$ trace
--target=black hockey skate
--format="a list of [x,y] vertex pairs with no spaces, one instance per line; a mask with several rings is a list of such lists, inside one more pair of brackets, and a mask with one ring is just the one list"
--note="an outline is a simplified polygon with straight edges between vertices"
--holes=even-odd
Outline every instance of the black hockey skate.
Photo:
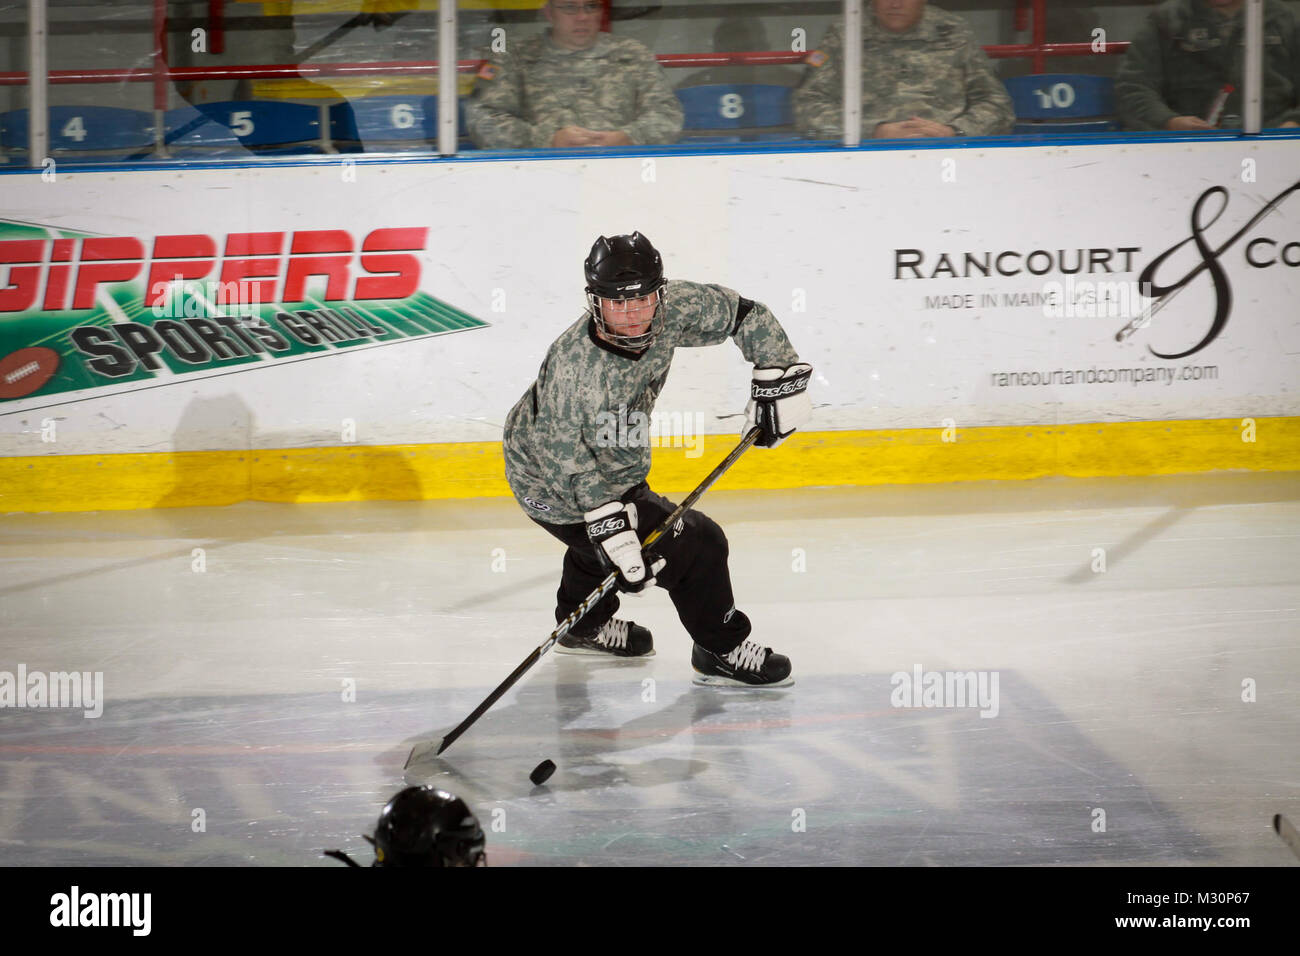
[[693,647],[691,662],[695,672],[694,683],[712,686],[779,687],[793,684],[790,659],[748,640],[728,654],[720,655],[710,652],[696,643]]
[[635,658],[651,656],[655,654],[651,632],[633,622],[611,619],[594,635],[585,637],[567,633],[559,639],[555,647],[556,653],[580,655],[593,655]]

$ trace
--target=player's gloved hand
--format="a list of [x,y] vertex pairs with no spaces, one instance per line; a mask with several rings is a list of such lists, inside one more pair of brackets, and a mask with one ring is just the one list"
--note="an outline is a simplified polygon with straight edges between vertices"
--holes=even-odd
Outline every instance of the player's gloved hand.
[[618,571],[618,590],[636,594],[657,583],[655,576],[667,564],[663,558],[657,558],[647,571],[647,561],[636,533],[637,513],[635,503],[624,504],[616,499],[584,514],[587,536],[596,549],[605,568]]
[[813,366],[805,363],[798,363],[787,368],[754,368],[751,389],[751,398],[746,407],[745,433],[755,426],[762,428],[762,434],[755,443],[759,447],[776,448],[791,434],[811,418],[812,406],[807,391]]

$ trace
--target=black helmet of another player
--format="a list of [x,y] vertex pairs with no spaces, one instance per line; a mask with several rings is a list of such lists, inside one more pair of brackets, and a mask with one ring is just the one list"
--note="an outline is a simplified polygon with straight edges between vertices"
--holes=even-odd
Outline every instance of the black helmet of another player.
[[[588,307],[603,337],[620,347],[640,351],[648,347],[662,328],[665,303],[663,266],[661,256],[648,239],[638,232],[609,238],[602,236],[596,240],[584,265]],[[627,334],[611,328],[603,307],[603,300],[621,301],[654,297],[654,311],[646,331],[636,334]]]
[[376,855],[375,866],[449,867],[486,865],[485,836],[476,818],[462,799],[432,786],[407,787],[391,799],[381,812],[373,838]]

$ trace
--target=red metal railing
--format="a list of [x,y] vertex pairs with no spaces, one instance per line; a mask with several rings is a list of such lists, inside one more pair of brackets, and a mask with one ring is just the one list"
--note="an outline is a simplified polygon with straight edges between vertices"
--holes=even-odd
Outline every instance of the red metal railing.
[[[157,75],[164,81],[211,79],[251,79],[351,75],[357,76],[395,74],[422,75],[438,75],[437,62],[392,61],[365,63],[342,63],[311,65],[277,64],[200,67],[168,67],[159,73],[152,69],[105,69],[49,71],[50,84],[86,84],[153,81]],[[26,72],[0,72],[0,85],[23,85],[26,81]],[[484,60],[465,60],[458,63],[458,72],[465,73],[477,72]]]
[[1117,55],[1124,53],[1128,48],[1129,42],[1107,42],[1101,51],[1094,50],[1089,42],[1058,43],[1002,44],[984,46],[983,49],[990,58],[1032,58],[1034,62],[1034,73],[1046,72],[1045,58],[1049,57]]
[[[428,61],[396,61],[363,63],[275,64],[198,67],[170,67],[159,57],[160,66],[153,69],[106,69],[49,71],[50,84],[86,84],[132,82],[197,80],[289,78],[348,75],[357,76],[396,74],[437,76],[439,64]],[[777,65],[802,63],[806,54],[781,51],[744,53],[666,54],[656,57],[666,68],[697,68],[730,65]],[[1076,56],[1097,55],[1088,43],[1049,43],[1037,48],[1030,44],[990,45],[983,48],[991,58],[1022,58],[1040,53],[1045,56]],[[24,85],[27,81],[26,71],[0,72],[0,85]],[[485,60],[459,60],[458,73],[476,73]],[[1127,48],[1127,43],[1107,43],[1105,55],[1120,54]]]
[[1119,55],[1128,50],[1128,42],[1105,42],[1100,50],[1094,49],[1092,43],[1050,43],[1046,41],[1047,16],[1046,11],[1046,0],[1015,0],[1014,29],[1018,32],[1032,29],[1031,42],[1026,44],[1002,44],[985,46],[984,50],[992,58],[1029,58],[1033,60],[1032,73],[1045,73],[1047,57],[1072,56]]
[[224,52],[225,41],[224,18],[224,0],[209,0],[208,20],[209,24],[209,50],[214,54],[220,54]]
[[[129,82],[153,82],[155,109],[165,109],[168,81],[212,79],[310,78],[317,76],[361,76],[395,74],[437,76],[438,63],[425,61],[403,61],[298,65],[291,64],[197,67],[169,67],[165,58],[166,0],[153,0],[153,50],[150,69],[113,69],[49,71],[50,84],[83,84]],[[1034,74],[1045,72],[1047,57],[1117,55],[1127,51],[1128,42],[1107,42],[1099,52],[1091,43],[1050,43],[1046,41],[1046,0],[1016,0],[1014,27],[1018,32],[1032,26],[1032,42],[1023,44],[990,44],[982,48],[993,59],[1032,58]],[[796,65],[804,61],[805,54],[785,51],[657,55],[657,59],[665,68],[697,68],[731,65]],[[212,52],[224,50],[224,0],[209,0]],[[26,72],[0,72],[0,86],[24,85],[27,81]],[[458,73],[476,73],[485,60],[459,60]],[[603,28],[609,29],[610,1],[604,0]]]
[[1033,0],[1032,39],[1030,46],[1033,51],[1032,56],[1033,65],[1032,69],[1034,73],[1044,73],[1045,59],[1043,49],[1046,44],[1046,7],[1045,0]]

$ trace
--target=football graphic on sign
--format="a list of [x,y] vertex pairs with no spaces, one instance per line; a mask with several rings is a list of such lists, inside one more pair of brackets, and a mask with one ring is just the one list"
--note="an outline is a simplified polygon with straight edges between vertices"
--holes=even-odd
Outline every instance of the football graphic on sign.
[[47,383],[57,370],[60,364],[58,352],[46,347],[27,347],[15,351],[0,359],[0,399],[20,398],[31,394]]

